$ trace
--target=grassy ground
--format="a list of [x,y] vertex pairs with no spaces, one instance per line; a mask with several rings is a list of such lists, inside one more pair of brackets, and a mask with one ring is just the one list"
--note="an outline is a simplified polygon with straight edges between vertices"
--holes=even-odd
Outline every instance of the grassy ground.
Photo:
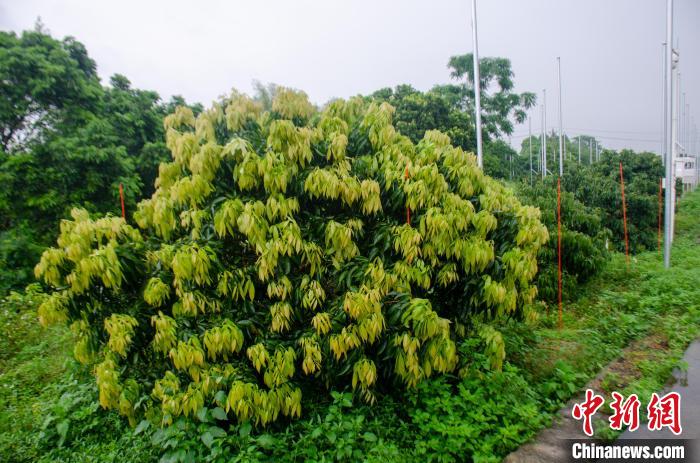
[[657,252],[636,255],[628,267],[623,256],[615,255],[604,271],[582,290],[583,297],[564,305],[563,330],[557,327],[556,307],[532,324],[512,324],[502,327],[508,358],[502,373],[489,371],[483,358],[468,344],[461,347],[471,361],[461,374],[424,382],[414,391],[381,400],[375,407],[353,405],[349,394],[336,393],[304,412],[302,419],[263,430],[251,429],[250,425],[229,425],[212,417],[213,410],[204,410],[196,420],[181,420],[167,430],[154,429],[145,422],[134,430],[113,414],[102,411],[97,405],[93,378],[70,358],[70,332],[64,329],[42,330],[34,320],[34,308],[39,297],[31,292],[4,300],[0,309],[0,461],[174,461],[497,461],[549,424],[554,413],[604,366],[624,354],[599,385],[603,391],[624,390],[644,396],[662,387],[690,341],[697,336],[700,319],[700,194],[694,194],[680,202],[672,270],[664,270]]

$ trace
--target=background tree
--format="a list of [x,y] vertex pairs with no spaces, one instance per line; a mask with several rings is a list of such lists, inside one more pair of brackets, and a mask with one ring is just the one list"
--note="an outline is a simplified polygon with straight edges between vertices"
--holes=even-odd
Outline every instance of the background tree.
[[11,32],[0,32],[0,143],[4,151],[9,152],[20,150],[52,128],[59,129],[64,126],[84,123],[98,103],[101,91],[94,61],[90,59],[84,46],[71,37],[59,41],[52,38],[37,26],[36,30],[24,32],[20,37]]
[[650,152],[635,152],[631,150],[622,150],[618,152],[606,150],[601,153],[601,160],[591,166],[579,165],[575,162],[565,163],[566,169],[562,185],[565,190],[574,193],[577,199],[592,207],[600,208],[604,226],[612,231],[612,245],[619,251],[624,251],[624,237],[619,169],[620,161],[624,169],[629,242],[631,253],[657,248],[658,208],[658,197],[659,181],[663,174],[663,167],[659,156]]
[[[4,275],[0,290],[21,286],[31,281],[31,269],[42,248],[50,243],[49,232],[76,204],[93,213],[120,213],[118,185],[124,183],[127,209],[132,212],[139,199],[152,193],[159,164],[170,157],[164,142],[163,117],[185,102],[180,96],[163,105],[157,92],[134,89],[126,77],[118,74],[112,77],[108,87],[101,86],[94,63],[81,43],[72,38],[55,40],[39,25],[35,30],[23,32],[20,36],[10,32],[0,32],[0,176],[3,187],[0,193],[0,270]],[[202,108],[194,106],[195,114]]]
[[453,144],[466,150],[473,151],[476,145],[475,140],[473,117],[460,108],[459,97],[454,91],[458,90],[453,86],[437,86],[426,92],[422,92],[409,85],[398,85],[395,89],[385,88],[374,92],[370,97],[371,99],[389,103],[395,108],[394,123],[398,131],[416,143],[422,139],[426,131],[435,129],[440,130],[449,135]]
[[[482,116],[482,123],[484,127],[484,134],[487,138],[502,135],[510,135],[513,131],[513,121],[520,124],[526,120],[528,109],[534,106],[537,98],[533,92],[514,93],[513,73],[509,59],[497,57],[486,57],[480,59],[480,81]],[[474,81],[473,54],[451,56],[448,66],[454,79],[462,79],[466,78],[466,82],[457,85],[464,109],[473,114],[475,105],[474,94]]]
[[[422,92],[409,85],[399,85],[395,89],[385,88],[370,94],[369,99],[388,102],[395,108],[394,121],[397,130],[417,143],[427,130],[438,130],[449,135],[452,143],[468,151],[476,151],[476,142],[474,116],[474,95],[472,54],[451,57],[448,64],[453,78],[464,81],[460,83],[437,85],[427,92]],[[537,96],[529,92],[518,94],[513,91],[513,73],[509,59],[503,58],[481,58],[481,90],[483,134],[486,172],[494,177],[508,179],[522,174],[524,166],[516,157],[517,153],[499,138],[512,133],[514,123],[522,123],[526,118],[526,111],[534,105]]]

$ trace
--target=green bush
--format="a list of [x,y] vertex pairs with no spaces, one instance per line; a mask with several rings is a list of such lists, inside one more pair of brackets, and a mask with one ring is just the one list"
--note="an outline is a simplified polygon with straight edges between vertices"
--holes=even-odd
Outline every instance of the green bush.
[[622,163],[624,172],[626,205],[627,209],[627,224],[630,252],[637,253],[646,250],[656,250],[658,245],[658,206],[659,182],[663,174],[663,167],[659,156],[649,152],[637,153],[630,150],[623,150],[618,153],[605,150],[600,162],[587,166],[569,163],[562,181],[562,188],[566,191],[572,192],[578,200],[590,207],[598,209],[602,220],[602,225],[612,231],[610,247],[624,253],[625,247],[622,203],[619,165]]
[[548,236],[535,208],[521,205],[511,192],[478,170],[474,156],[451,146],[448,136],[431,131],[416,145],[393,129],[390,105],[365,104],[361,99],[334,102],[318,114],[304,94],[280,88],[269,112],[239,93],[195,117],[188,108],[180,108],[164,122],[174,161],[161,165],[154,197],[140,203],[135,216],[141,231],[114,217],[91,219],[86,211],[74,210],[72,221],[63,221],[57,247],[46,250],[35,270],[52,294],[38,309],[43,324],[69,321],[77,337],[75,353],[80,362],[93,362],[102,406],[117,409],[133,422],[143,411],[167,424],[180,415],[193,416],[206,405],[220,408],[237,419],[264,425],[284,416],[297,417],[301,414],[302,390],[351,386],[358,396],[373,403],[377,391],[413,386],[431,375],[452,371],[458,362],[455,340],[472,334],[484,338],[494,367],[499,368],[504,355],[500,333],[484,323],[499,317],[524,318],[537,290],[530,283],[537,271],[536,253]]
[[46,295],[42,293],[39,284],[34,284],[27,287],[25,292],[12,292],[0,300],[0,371],[6,362],[16,356],[28,341],[35,340],[42,335],[36,329],[36,309],[40,303],[44,301]]
[[[601,270],[609,256],[607,249],[611,232],[603,226],[599,211],[586,206],[575,198],[574,194],[562,190],[561,201],[563,290],[566,295],[571,296],[576,294],[580,284],[587,281]],[[555,176],[550,176],[545,181],[535,183],[532,187],[524,183],[518,185],[518,195],[522,202],[538,207],[541,212],[541,219],[550,231],[550,238],[546,246],[542,248],[538,256],[538,263],[540,270],[535,280],[541,297],[550,302],[558,300],[557,207],[557,186]]]
[[463,380],[454,386],[439,379],[419,385],[418,393],[412,396],[413,403],[410,412],[412,424],[419,430],[421,437],[415,440],[415,461],[440,462],[472,461],[477,462],[498,462],[509,452],[526,441],[544,424],[547,417],[541,410],[542,406],[540,393],[526,381],[518,368],[506,363],[502,372],[490,371],[482,356],[476,355],[475,362]]

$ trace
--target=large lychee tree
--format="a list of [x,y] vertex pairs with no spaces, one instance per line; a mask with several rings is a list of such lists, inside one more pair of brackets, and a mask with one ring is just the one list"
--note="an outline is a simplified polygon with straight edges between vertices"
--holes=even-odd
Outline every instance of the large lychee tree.
[[86,211],[74,209],[73,220],[63,221],[57,246],[46,251],[35,271],[51,294],[39,308],[41,323],[69,322],[76,335],[75,358],[94,366],[102,406],[117,409],[132,420],[143,414],[168,424],[177,416],[195,414],[202,406],[220,406],[230,418],[264,425],[282,416],[299,417],[303,402],[314,400],[315,392],[332,388],[352,388],[358,397],[371,402],[396,388],[411,387],[427,377],[453,370],[470,355],[456,348],[464,337],[481,336],[495,369],[504,356],[502,337],[489,323],[496,318],[526,318],[537,289],[530,284],[537,271],[536,253],[547,237],[537,209],[521,205],[510,191],[481,172],[473,155],[451,145],[448,136],[432,130],[416,145],[393,128],[391,105],[337,100],[317,112],[303,93],[280,88],[268,112],[245,95],[235,93],[196,117],[185,107],[165,119],[166,139],[173,161],[161,164],[153,197],[140,203],[132,224],[119,217],[90,217]]

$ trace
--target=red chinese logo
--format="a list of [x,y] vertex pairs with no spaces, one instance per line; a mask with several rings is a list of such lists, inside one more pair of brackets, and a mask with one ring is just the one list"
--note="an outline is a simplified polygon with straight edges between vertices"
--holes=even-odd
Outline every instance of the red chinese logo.
[[611,429],[617,430],[621,430],[623,424],[628,426],[629,431],[635,431],[639,426],[639,412],[640,402],[636,394],[632,394],[625,401],[623,396],[616,392],[612,392],[613,400],[611,404],[614,413],[609,419]]
[[668,427],[675,435],[681,434],[682,430],[680,419],[680,406],[681,398],[679,393],[671,392],[660,398],[657,393],[652,394],[650,402],[647,408],[649,418],[648,429],[651,431],[660,430],[664,427]]
[[[647,407],[648,417],[648,430],[653,431],[660,430],[666,427],[676,435],[680,435],[682,431],[680,412],[681,398],[678,392],[671,392],[661,397],[654,392]],[[614,414],[608,418],[611,429],[621,430],[624,424],[632,432],[639,428],[639,411],[641,404],[637,394],[631,394],[627,399],[617,392],[612,392],[613,400],[610,405]],[[574,404],[571,415],[577,420],[583,420],[583,432],[588,436],[594,436],[592,418],[605,401],[603,397],[594,393],[591,389],[587,389],[584,402]]]
[[586,400],[580,404],[575,404],[572,411],[572,415],[575,419],[579,420],[583,418],[583,430],[586,435],[593,436],[592,417],[603,404],[605,401],[603,397],[594,393],[591,389],[586,389]]

